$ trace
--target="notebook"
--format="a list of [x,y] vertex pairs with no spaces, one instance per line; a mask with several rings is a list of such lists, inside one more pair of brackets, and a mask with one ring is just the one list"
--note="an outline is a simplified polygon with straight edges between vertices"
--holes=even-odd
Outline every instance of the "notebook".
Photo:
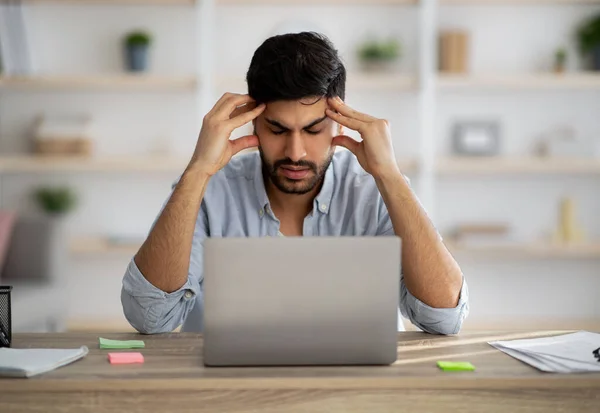
[[76,361],[86,356],[89,351],[85,345],[77,349],[24,349],[0,348],[0,376],[13,377],[30,377],[48,372]]

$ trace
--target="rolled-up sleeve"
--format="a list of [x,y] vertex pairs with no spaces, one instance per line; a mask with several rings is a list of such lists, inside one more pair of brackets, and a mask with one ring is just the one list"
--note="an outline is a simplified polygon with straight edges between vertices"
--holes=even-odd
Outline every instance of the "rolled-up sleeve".
[[200,210],[195,227],[187,281],[181,288],[176,291],[169,293],[161,290],[150,283],[141,272],[132,258],[123,277],[121,296],[122,307],[125,317],[134,328],[141,333],[148,334],[171,332],[183,323],[197,301],[202,302],[202,281],[203,277],[202,270],[203,242],[207,235],[206,213],[204,203]]
[[431,307],[414,297],[407,288],[402,276],[400,283],[400,308],[402,315],[423,331],[433,334],[456,334],[460,331],[463,321],[467,317],[469,310],[468,286],[464,277],[460,293],[459,301],[456,307],[452,308],[437,308]]
[[182,324],[186,317],[192,309],[198,295],[202,294],[199,280],[195,277],[188,276],[187,282],[178,290],[171,293],[167,293],[159,289],[146,280],[132,258],[129,264],[124,277],[121,298],[124,314],[129,323],[139,332],[145,334],[152,334],[172,331]]

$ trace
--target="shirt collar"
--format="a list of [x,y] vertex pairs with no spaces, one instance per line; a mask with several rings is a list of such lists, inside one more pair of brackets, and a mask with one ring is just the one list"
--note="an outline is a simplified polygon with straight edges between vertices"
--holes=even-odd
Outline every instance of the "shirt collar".
[[[330,208],[330,204],[333,196],[334,182],[335,178],[333,165],[330,164],[326,171],[322,187],[318,195],[316,196],[313,207],[321,213],[328,214]],[[269,200],[265,189],[262,167],[262,162],[259,157],[256,168],[255,166],[254,177],[254,186],[259,208],[259,213],[261,217],[264,216],[266,208],[269,204]]]

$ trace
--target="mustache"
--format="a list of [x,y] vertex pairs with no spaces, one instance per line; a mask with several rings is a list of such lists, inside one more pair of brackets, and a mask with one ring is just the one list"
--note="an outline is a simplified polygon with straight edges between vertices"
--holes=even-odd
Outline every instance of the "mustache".
[[303,160],[297,161],[293,161],[289,158],[284,158],[286,159],[277,160],[273,165],[274,170],[276,170],[280,167],[284,166],[301,167],[305,167],[310,169],[314,172],[316,173],[317,171],[317,165],[314,163],[309,161]]

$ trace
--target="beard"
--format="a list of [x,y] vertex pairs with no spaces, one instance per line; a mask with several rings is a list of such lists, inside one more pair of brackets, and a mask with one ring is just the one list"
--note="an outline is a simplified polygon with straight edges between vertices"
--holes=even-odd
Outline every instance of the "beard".
[[[267,160],[261,147],[259,145],[259,151],[262,163],[263,175],[264,179],[269,179],[277,189],[286,194],[302,195],[310,192],[322,184],[326,172],[333,158],[334,151],[332,150],[328,157],[319,165],[310,161],[302,160],[295,162],[288,158],[278,160],[272,163]],[[300,168],[307,168],[310,172],[308,176],[302,179],[291,179],[281,174],[281,167],[288,166]]]

